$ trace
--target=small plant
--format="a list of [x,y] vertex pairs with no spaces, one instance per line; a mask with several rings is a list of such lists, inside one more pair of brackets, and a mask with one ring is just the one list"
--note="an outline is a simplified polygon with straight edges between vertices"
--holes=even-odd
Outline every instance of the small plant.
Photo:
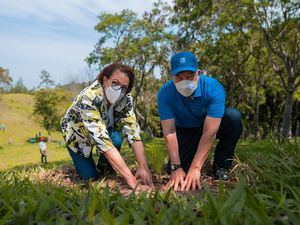
[[146,149],[146,156],[150,167],[153,171],[155,174],[160,175],[163,173],[164,168],[166,164],[167,156],[167,152],[164,144],[159,142],[158,143],[154,142],[153,144],[147,144],[145,145]]

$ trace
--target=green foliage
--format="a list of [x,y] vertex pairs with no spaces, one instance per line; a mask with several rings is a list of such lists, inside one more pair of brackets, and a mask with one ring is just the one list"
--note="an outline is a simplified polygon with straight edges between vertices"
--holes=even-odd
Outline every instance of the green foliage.
[[[185,50],[194,52],[198,58],[203,72],[220,80],[225,87],[227,95],[226,105],[238,108],[243,114],[245,137],[265,138],[270,132],[275,133],[283,132],[286,136],[290,126],[292,126],[292,134],[295,136],[300,116],[298,94],[300,85],[298,62],[300,58],[299,43],[299,13],[300,5],[295,1],[283,1],[279,0],[267,1],[216,1],[204,0],[200,2],[194,1],[176,0],[173,7],[160,1],[154,4],[154,8],[140,16],[129,10],[124,10],[118,13],[100,13],[99,21],[95,28],[99,33],[99,41],[87,59],[88,64],[97,64],[100,69],[112,62],[119,61],[133,67],[136,73],[136,84],[133,90],[133,95],[136,96],[134,105],[138,120],[144,130],[152,136],[161,136],[160,128],[156,107],[156,94],[163,83],[170,78],[169,59],[174,52]],[[148,104],[147,99],[151,99],[152,103]],[[154,77],[155,71],[159,75]]]
[[16,82],[15,86],[10,89],[10,92],[15,93],[27,93],[29,92],[25,85],[24,84],[22,79],[21,76],[17,82]]
[[148,163],[150,168],[154,173],[159,175],[164,174],[164,167],[166,166],[168,157],[164,141],[163,139],[154,139],[149,142],[149,145],[146,141],[145,146],[145,152],[147,160]]
[[106,65],[118,61],[131,66],[134,70],[136,75],[135,86],[133,91],[134,101],[133,105],[143,130],[147,132],[152,136],[160,135],[158,119],[155,102],[157,93],[161,83],[154,75],[154,70],[160,70],[164,76],[168,76],[166,72],[168,65],[168,57],[171,50],[169,44],[172,37],[166,30],[167,25],[164,17],[162,17],[161,11],[156,8],[151,11],[146,13],[140,19],[135,12],[128,10],[124,10],[119,13],[101,13],[99,17],[99,22],[95,28],[99,33],[100,39],[93,51],[86,60],[90,64],[98,64],[101,69]]
[[267,157],[260,160],[255,159],[251,160],[251,164],[255,171],[258,175],[261,178],[255,182],[258,182],[260,187],[268,186],[268,187],[272,186],[271,191],[278,191],[290,197],[294,194],[294,189],[299,189],[300,185],[300,144],[299,140],[295,139],[289,141],[282,137],[278,136],[279,137],[272,137],[271,142],[276,150],[271,154]]
[[53,130],[60,130],[59,127],[60,127],[59,123],[62,116],[61,104],[65,99],[65,95],[64,97],[63,93],[59,93],[56,89],[43,89],[36,92],[35,97],[35,102],[33,115],[35,116],[40,123],[47,131],[49,135],[50,135]]
[[[5,172],[0,172],[0,224],[138,224],[220,224],[224,225],[243,224],[299,224],[300,214],[299,155],[299,144],[296,140],[291,142],[282,139],[273,141],[274,146],[269,149],[269,154],[261,155],[260,160],[254,160],[257,152],[254,147],[262,144],[256,143],[246,145],[249,157],[245,157],[245,164],[251,163],[246,173],[252,174],[253,183],[246,182],[245,175],[239,175],[240,182],[231,188],[219,182],[217,190],[212,191],[205,183],[203,191],[197,195],[181,195],[170,191],[163,193],[156,192],[149,195],[143,194],[137,195],[133,193],[125,198],[119,193],[112,193],[109,188],[100,188],[100,184],[90,185],[86,188],[78,186],[72,187],[57,187],[50,183],[41,183],[33,179],[33,174],[42,169],[38,167],[27,170],[13,170]],[[156,144],[151,147],[150,151],[157,151],[154,147],[161,141],[157,140]]]
[[[291,100],[299,85],[299,68],[290,66],[298,64],[300,54],[299,35],[299,13],[300,5],[298,1],[283,1],[279,0],[267,1],[213,1],[205,0],[200,2],[192,1],[176,0],[174,9],[171,13],[171,22],[178,30],[179,37],[176,45],[178,50],[186,49],[196,53],[204,69],[217,78],[226,86],[228,105],[239,108],[243,113],[246,126],[244,132],[247,137],[252,133],[255,137],[264,136],[271,131],[280,132],[286,137],[292,124],[294,134],[299,116],[299,110],[293,111],[295,102]],[[264,101],[269,97],[265,92],[275,91],[275,99]],[[272,105],[271,100],[276,101],[276,112],[274,116]],[[259,133],[262,128],[263,132]]]

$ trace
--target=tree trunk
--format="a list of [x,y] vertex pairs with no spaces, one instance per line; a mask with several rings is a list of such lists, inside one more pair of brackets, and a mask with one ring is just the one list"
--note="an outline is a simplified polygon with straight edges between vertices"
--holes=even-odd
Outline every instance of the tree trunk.
[[233,89],[232,74],[230,72],[226,72],[226,78],[225,78],[226,80],[228,92],[229,105],[230,107],[234,107],[234,93]]
[[141,75],[141,79],[139,84],[140,85],[136,86],[136,97],[133,99],[133,103],[134,111],[136,111],[138,98],[139,97],[144,83],[145,74],[144,71]]
[[285,102],[285,106],[284,110],[283,119],[281,135],[285,137],[289,137],[291,135],[290,130],[291,132],[292,113],[293,105],[293,91],[288,91],[287,94]]
[[258,138],[259,136],[259,100],[260,102],[258,91],[257,89],[255,104],[254,120],[254,134],[255,138]]
[[299,135],[299,130],[300,126],[299,121],[297,121],[296,126],[295,133],[295,137],[298,137]]

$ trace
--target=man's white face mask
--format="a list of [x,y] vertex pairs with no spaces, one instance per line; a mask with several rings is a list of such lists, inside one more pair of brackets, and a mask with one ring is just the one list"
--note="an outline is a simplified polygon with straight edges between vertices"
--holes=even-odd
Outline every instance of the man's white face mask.
[[106,96],[108,101],[112,104],[113,104],[120,98],[122,90],[121,87],[119,90],[115,90],[110,86],[106,88],[105,91]]
[[186,97],[191,96],[197,88],[198,84],[197,84],[190,80],[184,80],[180,81],[176,83],[175,84],[177,91],[182,95]]

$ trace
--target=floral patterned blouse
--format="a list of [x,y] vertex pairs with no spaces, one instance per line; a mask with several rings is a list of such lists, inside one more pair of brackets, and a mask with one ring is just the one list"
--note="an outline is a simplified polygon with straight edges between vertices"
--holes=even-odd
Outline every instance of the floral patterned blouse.
[[[104,152],[114,147],[107,130],[107,125],[112,123],[109,120],[108,111],[106,105],[107,100],[104,95],[103,89],[100,83],[96,79],[91,85],[80,92],[68,109],[60,124],[66,144],[76,153],[78,152],[88,158],[90,156],[93,146],[96,146],[97,151]],[[130,144],[141,140],[140,133],[140,128],[136,120],[136,117],[132,105],[132,98],[129,93],[115,103],[113,107],[113,126],[121,123],[123,127],[122,132]]]

